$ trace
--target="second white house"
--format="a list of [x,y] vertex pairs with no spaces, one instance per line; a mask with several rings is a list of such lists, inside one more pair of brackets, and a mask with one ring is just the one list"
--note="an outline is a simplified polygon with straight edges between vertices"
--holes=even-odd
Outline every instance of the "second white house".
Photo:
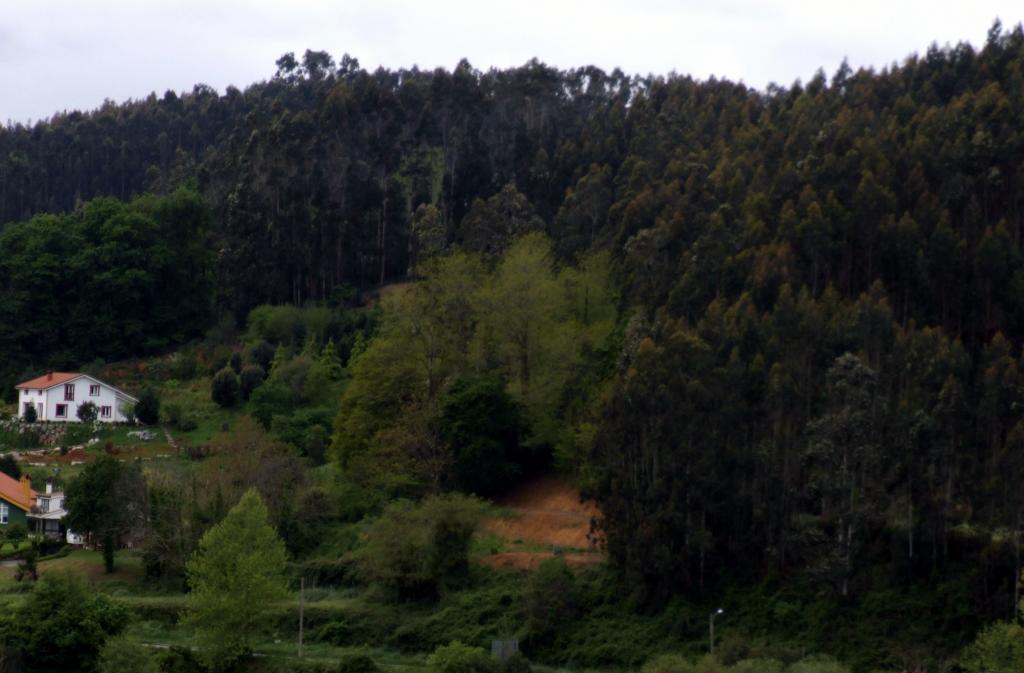
[[78,422],[78,406],[91,401],[97,408],[97,420],[104,422],[126,422],[128,418],[127,409],[138,402],[136,398],[112,386],[85,374],[69,372],[50,372],[42,376],[18,384],[18,415],[23,419],[29,406],[35,408],[37,420],[55,422]]

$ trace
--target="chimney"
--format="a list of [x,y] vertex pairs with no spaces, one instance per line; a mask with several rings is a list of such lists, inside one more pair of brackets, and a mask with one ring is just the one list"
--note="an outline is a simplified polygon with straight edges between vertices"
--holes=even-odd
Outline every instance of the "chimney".
[[33,499],[32,495],[31,478],[27,475],[23,475],[20,479],[20,483],[24,494],[24,498],[26,502],[31,503]]
[[53,378],[53,373],[51,370],[47,375],[47,380],[52,380]]
[[45,493],[48,495],[52,494],[53,490],[53,482],[48,480],[46,483],[45,488]]

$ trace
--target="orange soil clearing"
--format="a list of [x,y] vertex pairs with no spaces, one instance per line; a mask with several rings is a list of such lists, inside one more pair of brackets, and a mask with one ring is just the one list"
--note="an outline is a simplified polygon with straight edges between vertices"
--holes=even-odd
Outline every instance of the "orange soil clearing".
[[524,483],[496,501],[496,505],[512,511],[512,516],[507,518],[492,518],[485,521],[482,527],[484,532],[491,533],[514,545],[546,546],[546,551],[511,550],[483,557],[480,561],[488,566],[500,568],[534,569],[542,561],[554,556],[554,548],[561,548],[566,561],[572,568],[602,562],[604,558],[591,534],[591,521],[601,515],[594,502],[580,502],[579,492],[568,482],[558,476],[545,476]]

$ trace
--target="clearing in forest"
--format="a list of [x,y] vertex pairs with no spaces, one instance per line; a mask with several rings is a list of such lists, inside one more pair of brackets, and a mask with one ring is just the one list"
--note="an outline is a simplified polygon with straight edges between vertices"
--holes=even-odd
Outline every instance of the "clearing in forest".
[[480,562],[495,568],[535,569],[541,562],[560,553],[572,568],[603,562],[605,556],[591,533],[591,522],[601,515],[594,502],[581,502],[579,492],[569,481],[557,476],[548,475],[526,481],[495,501],[496,505],[506,511],[505,516],[487,519],[482,526],[482,532],[499,538],[503,543],[500,551],[483,556]]

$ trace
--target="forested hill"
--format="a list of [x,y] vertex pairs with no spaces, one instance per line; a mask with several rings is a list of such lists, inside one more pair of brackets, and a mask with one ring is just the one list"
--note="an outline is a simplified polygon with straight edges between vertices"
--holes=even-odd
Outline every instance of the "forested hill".
[[693,319],[711,298],[752,289],[762,303],[782,279],[818,294],[828,285],[852,297],[882,279],[900,318],[938,324],[955,334],[987,339],[997,330],[1020,331],[1010,290],[1016,269],[1010,252],[1020,237],[1021,36],[994,28],[985,48],[932,49],[882,73],[841,69],[830,78],[820,74],[804,85],[758,91],[726,81],[696,81],[688,77],[639,78],[587,68],[561,72],[536,62],[512,70],[479,72],[463,61],[452,71],[366,71],[347,56],[337,66],[328,54],[309,51],[300,63],[285,55],[271,80],[220,95],[202,85],[182,97],[171,93],[87,113],[64,113],[30,127],[0,129],[0,223],[26,219],[38,212],[66,211],[98,195],[129,199],[146,191],[164,192],[192,179],[217,213],[218,274],[234,309],[243,312],[257,302],[320,299],[341,282],[366,287],[404,276],[426,239],[485,248],[510,231],[546,227],[567,257],[593,244],[627,252],[635,295],[653,306],[664,302]]
[[[314,301],[400,279],[426,258],[459,249],[493,262],[518,235],[542,229],[552,240],[556,264],[580,258],[591,249],[608,250],[616,261],[622,298],[614,365],[586,398],[600,400],[574,463],[606,514],[608,549],[626,577],[653,597],[710,586],[725,574],[801,573],[826,581],[844,596],[880,576],[905,582],[954,567],[984,609],[1007,615],[1013,604],[1024,515],[1024,374],[1020,371],[1024,316],[1024,260],[1021,243],[1024,184],[1024,31],[994,25],[983,47],[934,48],[880,72],[843,68],[805,83],[759,91],[729,81],[634,77],[587,68],[559,72],[534,61],[512,70],[479,72],[463,61],[452,71],[366,71],[347,56],[338,65],[322,51],[282,57],[272,80],[220,95],[208,89],[56,116],[46,123],[0,130],[0,214],[11,222],[105,195],[126,199],[150,191],[167,195],[117,207],[153,223],[147,241],[162,252],[182,244],[160,224],[161,213],[180,207],[210,254],[192,274],[163,266],[184,301],[210,299],[207,322],[220,310],[241,316],[257,304]],[[62,219],[39,216],[0,235],[0,346],[14,357],[6,372],[60,357],[124,356],[98,338],[96,353],[52,331],[76,293],[54,296],[46,279],[63,274],[59,267],[34,268],[62,220],[80,232],[81,254],[107,240],[94,231],[120,210],[103,200]],[[198,314],[188,328],[149,339],[145,318],[135,315],[138,350],[160,348],[206,327]],[[212,211],[201,213],[194,193],[173,190],[183,183],[196,189]],[[569,389],[551,403],[572,406]],[[161,318],[181,325],[170,305]]]

